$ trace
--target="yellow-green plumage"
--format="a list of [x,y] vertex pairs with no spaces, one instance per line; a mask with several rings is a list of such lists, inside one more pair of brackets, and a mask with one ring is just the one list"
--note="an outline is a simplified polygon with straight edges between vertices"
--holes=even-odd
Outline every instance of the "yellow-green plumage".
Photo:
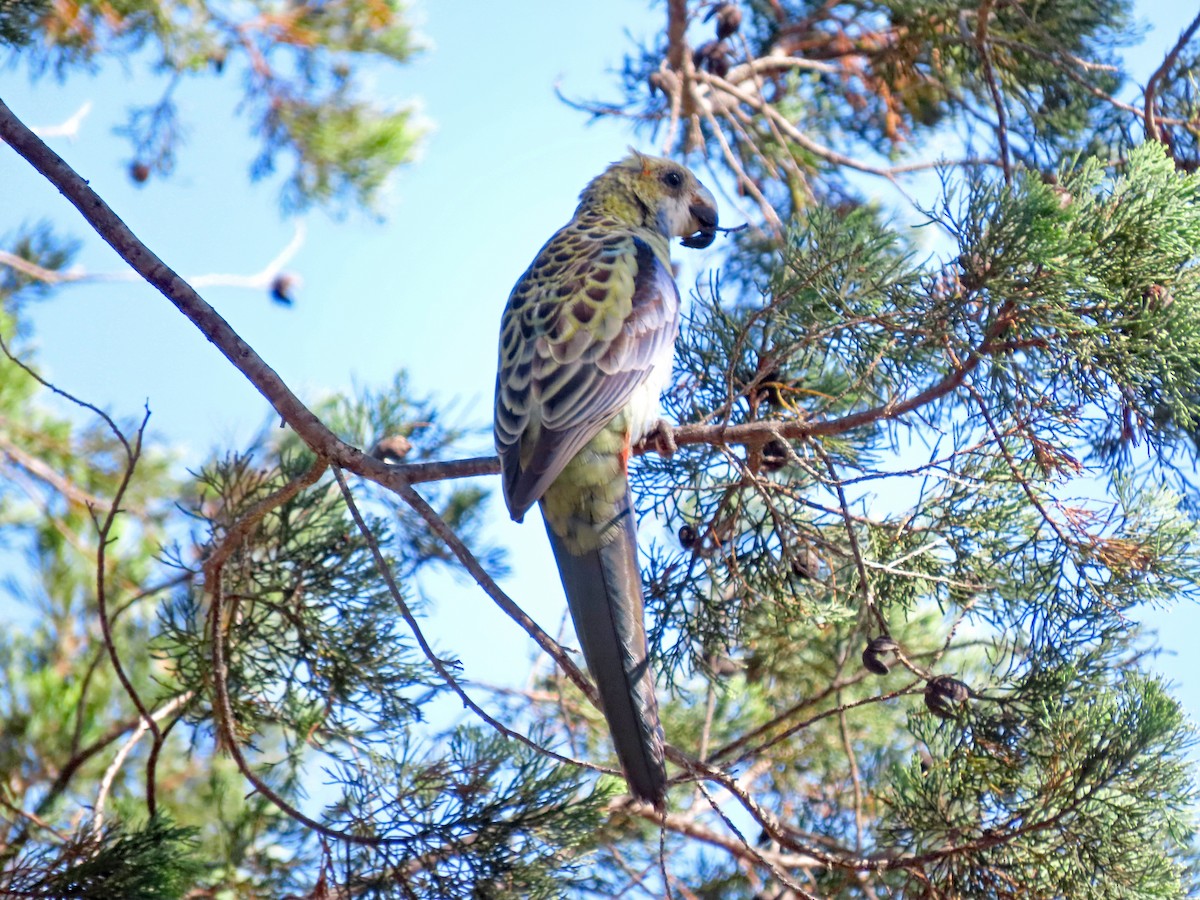
[[634,523],[626,469],[630,447],[654,426],[659,393],[669,373],[679,318],[679,298],[670,269],[669,238],[679,235],[686,246],[707,247],[715,235],[717,216],[712,196],[689,171],[671,161],[636,154],[610,167],[585,188],[573,219],[548,241],[512,291],[501,322],[495,413],[495,440],[501,463],[505,500],[517,521],[539,500],[584,655],[599,690],[619,758],[634,794],[662,808],[665,796],[663,742],[647,655]]
[[623,410],[568,462],[559,476],[547,489],[541,500],[542,513],[549,530],[562,538],[564,544],[571,553],[578,555],[594,550],[614,539],[613,530],[602,527],[612,520],[627,491],[625,464],[621,457],[628,440],[628,414]]

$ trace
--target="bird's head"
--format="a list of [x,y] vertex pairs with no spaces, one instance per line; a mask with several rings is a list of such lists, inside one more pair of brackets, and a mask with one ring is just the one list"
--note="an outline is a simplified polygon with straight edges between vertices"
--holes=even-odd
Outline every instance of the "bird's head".
[[624,218],[632,218],[636,224],[657,229],[667,237],[682,236],[684,246],[703,249],[712,243],[717,233],[718,217],[715,200],[710,191],[685,167],[669,159],[654,157],[632,151],[630,156],[612,165],[590,183],[581,196],[581,209],[592,206],[609,213],[617,212]]

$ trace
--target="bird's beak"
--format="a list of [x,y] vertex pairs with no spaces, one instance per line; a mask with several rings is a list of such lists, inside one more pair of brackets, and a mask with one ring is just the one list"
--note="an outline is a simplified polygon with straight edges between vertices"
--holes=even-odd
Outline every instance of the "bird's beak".
[[698,202],[689,206],[689,211],[698,227],[696,231],[681,240],[684,247],[700,249],[710,246],[715,239],[717,231],[718,215],[715,206],[707,202]]

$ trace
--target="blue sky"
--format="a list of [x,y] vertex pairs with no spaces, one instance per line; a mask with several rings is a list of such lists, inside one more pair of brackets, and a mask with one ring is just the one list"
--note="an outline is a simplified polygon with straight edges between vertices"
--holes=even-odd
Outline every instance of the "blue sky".
[[[592,3],[450,1],[418,4],[415,15],[431,48],[411,66],[373,72],[372,89],[379,97],[417,98],[433,127],[420,162],[396,176],[381,223],[358,215],[337,222],[322,214],[308,216],[305,244],[288,268],[303,278],[293,309],[271,303],[264,292],[212,287],[203,294],[296,391],[311,401],[328,391],[385,383],[403,366],[418,391],[453,399],[464,423],[489,423],[498,318],[508,291],[543,241],[570,216],[582,185],[637,140],[622,121],[592,123],[554,98],[554,83],[574,97],[616,98],[616,70],[629,39],[656,33],[664,11],[639,0]],[[150,246],[182,275],[257,272],[290,241],[294,225],[278,216],[276,182],[248,183],[247,166],[256,149],[236,111],[236,85],[205,80],[183,82],[176,95],[190,130],[175,176],[137,189],[125,175],[126,146],[110,132],[126,104],[151,102],[162,87],[135,62],[59,84],[47,79],[30,86],[19,70],[5,69],[0,95],[29,125],[62,122],[88,100],[94,105],[76,139],[51,142]],[[120,415],[136,415],[148,401],[153,429],[179,447],[183,463],[195,465],[209,449],[239,447],[267,418],[266,402],[163,298],[138,282],[71,286],[36,311],[35,326],[42,365],[61,386]],[[434,623],[444,646],[462,656],[469,677],[498,681],[526,669],[530,644],[473,586],[447,578],[432,584],[446,613]],[[493,537],[512,548],[513,576],[507,585],[521,604],[553,632],[563,613],[561,592],[537,517],[522,527],[511,524],[496,501]],[[0,147],[0,233],[42,217],[86,239],[85,227],[64,200],[16,156]],[[1200,716],[1200,661],[1183,649],[1200,624],[1200,611],[1190,607],[1146,616],[1175,655],[1154,664],[1180,685],[1180,695],[1193,717]],[[1147,2],[1143,12],[1157,26],[1142,49],[1130,54],[1135,76],[1143,82],[1193,13]],[[78,262],[88,271],[118,272],[123,266],[105,244],[87,238]],[[695,253],[688,264],[695,271],[716,256]],[[481,431],[476,452],[487,451],[491,438]],[[739,220],[726,204],[724,220]]]

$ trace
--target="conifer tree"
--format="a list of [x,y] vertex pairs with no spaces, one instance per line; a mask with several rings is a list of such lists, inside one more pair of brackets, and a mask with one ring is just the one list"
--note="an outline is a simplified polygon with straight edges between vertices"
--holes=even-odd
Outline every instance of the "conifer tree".
[[[1170,898],[1196,895],[1190,724],[1151,664],[1137,618],[1148,606],[1193,601],[1199,582],[1195,456],[1200,443],[1200,204],[1195,19],[1144,86],[1124,75],[1133,12],[1125,0],[956,3],[666,0],[662,33],[627,57],[617,99],[568,101],[594,115],[627,117],[637,136],[711,174],[749,226],[724,242],[718,273],[695,284],[666,403],[678,450],[668,458],[642,447],[634,484],[646,537],[643,574],[672,783],[666,814],[630,800],[615,769],[595,691],[572,653],[494,582],[505,558],[480,533],[496,460],[463,457],[464,431],[445,423],[444,398],[417,396],[402,374],[386,388],[306,405],[194,290],[161,266],[80,178],[0,105],[0,137],[63,191],[89,222],[265,395],[285,424],[182,474],[143,429],[67,396],[39,374],[24,311],[69,263],[75,247],[43,227],[8,236],[2,246],[23,263],[1,269],[0,523],[30,566],[11,586],[33,601],[38,620],[1,638],[0,895],[36,897],[392,897],[973,898]],[[346,2],[288,6],[267,36],[298,59],[259,122],[265,171],[287,146],[298,161],[284,203],[364,203],[410,146],[412,123],[351,100],[354,68],[338,69],[317,48],[407,56],[414,44],[395,5]],[[182,27],[174,3],[90,4],[19,4],[0,18],[0,38],[36,71],[154,44],[175,78],[254,47],[260,32],[217,16]],[[420,573],[436,566],[463,571],[526,632],[539,653],[530,679],[508,693],[484,693],[423,628],[438,602],[418,589]],[[172,129],[147,112],[128,125],[139,159],[166,176]],[[459,724],[436,730],[425,722],[446,701],[466,709]],[[79,405],[68,415],[46,404],[52,392]]]

